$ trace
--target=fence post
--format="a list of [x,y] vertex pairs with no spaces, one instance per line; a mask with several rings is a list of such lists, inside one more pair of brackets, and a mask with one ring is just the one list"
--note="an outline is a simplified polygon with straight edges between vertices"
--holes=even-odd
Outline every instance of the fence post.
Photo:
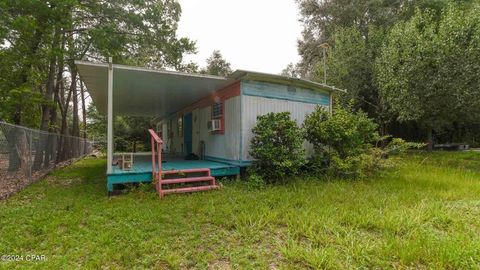
[[32,131],[29,131],[29,144],[28,142],[29,148],[29,156],[28,160],[29,172],[29,179],[31,182],[32,178],[32,157],[33,159],[32,144],[33,141],[32,137],[33,137]]

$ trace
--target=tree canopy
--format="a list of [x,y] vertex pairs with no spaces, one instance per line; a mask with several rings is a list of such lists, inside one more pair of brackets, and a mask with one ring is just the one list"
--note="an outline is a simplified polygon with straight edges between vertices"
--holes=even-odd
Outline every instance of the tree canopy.
[[[388,132],[388,127],[399,131],[401,125],[414,125],[411,127],[428,130],[427,123],[437,130],[455,123],[471,128],[479,123],[473,108],[477,107],[474,103],[479,95],[479,84],[476,76],[479,64],[476,54],[477,47],[472,43],[478,27],[476,12],[479,4],[478,0],[457,1],[453,0],[439,0],[401,1],[379,0],[374,1],[332,0],[323,1],[309,0],[297,0],[304,28],[298,47],[301,60],[294,68],[288,67],[289,74],[295,73],[312,80],[323,82],[323,56],[320,44],[327,43],[331,46],[327,52],[327,83],[348,90],[347,94],[337,96],[336,101],[347,106],[353,100],[353,110],[363,110],[376,119],[383,134]],[[422,93],[426,100],[412,93]],[[419,115],[429,115],[430,120],[424,119]],[[443,98],[448,92],[449,98]],[[403,95],[408,90],[413,91]]]
[[411,20],[397,24],[388,35],[388,40],[382,48],[382,52],[376,64],[377,77],[381,95],[400,121],[415,120],[430,131],[434,129],[438,130],[449,126],[456,122],[473,121],[479,117],[480,105],[480,5],[466,9],[453,4],[443,11],[439,20],[435,19],[435,15],[430,11],[417,11]]
[[214,50],[212,54],[207,60],[207,64],[206,68],[202,71],[202,73],[211,74],[209,75],[223,76],[225,77],[232,73],[232,70],[228,61],[224,59],[220,51],[218,50]]

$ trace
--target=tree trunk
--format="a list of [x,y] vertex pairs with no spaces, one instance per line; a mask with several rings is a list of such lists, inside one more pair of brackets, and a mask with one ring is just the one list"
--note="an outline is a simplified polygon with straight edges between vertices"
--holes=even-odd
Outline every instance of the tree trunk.
[[[50,102],[54,101],[53,97],[55,85],[55,79],[57,64],[57,57],[53,54],[50,59],[48,77],[45,91],[44,96],[44,100],[45,104],[42,105],[42,114],[40,126],[40,130],[45,131],[49,131],[49,123],[51,116],[51,112],[52,108]],[[48,135],[41,134],[39,140],[36,150],[35,158],[33,166],[33,169],[39,169],[44,161],[44,153],[47,153]],[[60,36],[58,29],[55,29],[55,31],[51,47],[52,51],[57,50],[59,46]],[[48,161],[44,164],[48,166]]]
[[85,93],[84,86],[82,81],[80,81],[80,88],[82,107],[82,112],[83,130],[83,149],[82,147],[83,154],[86,154],[88,150],[87,147],[87,133],[86,129],[87,127],[86,116]]
[[18,140],[17,149],[18,155],[20,158],[20,169],[25,177],[30,177],[30,169],[29,165],[30,161],[30,154],[27,136],[26,131],[22,129],[18,131],[19,135],[16,139]]
[[433,129],[432,127],[428,127],[427,130],[427,148],[429,152],[433,151]]
[[[80,136],[79,131],[79,127],[78,106],[78,100],[77,83],[77,79],[72,78],[72,80],[75,80],[75,82],[72,93],[73,103],[73,108],[72,112],[73,116],[72,125],[72,135],[78,138]],[[72,139],[72,154],[73,156],[77,156],[79,151],[79,146],[78,139]],[[74,73],[73,71],[72,74]]]
[[[59,57],[57,63],[58,66],[57,71],[53,93],[53,97],[54,103],[51,109],[50,117],[49,132],[53,134],[58,134],[58,114],[57,110],[59,101],[59,95],[60,89],[63,84],[63,76],[64,62],[63,57]],[[51,161],[55,162],[56,158],[58,142],[58,135],[51,135],[48,139],[46,157],[45,155],[44,167],[48,167]],[[61,44],[60,50],[63,51],[65,47],[65,34],[63,34]]]
[[69,132],[68,131],[67,116],[68,118],[68,111],[70,100],[72,96],[73,88],[77,86],[75,86],[76,71],[74,70],[71,76],[72,76],[72,80],[69,91],[68,95],[65,101],[65,104],[62,105],[62,122],[60,135],[62,135],[59,139],[59,149],[57,159],[58,162],[65,160],[66,160],[67,156],[68,145],[68,141],[65,136],[68,136]]

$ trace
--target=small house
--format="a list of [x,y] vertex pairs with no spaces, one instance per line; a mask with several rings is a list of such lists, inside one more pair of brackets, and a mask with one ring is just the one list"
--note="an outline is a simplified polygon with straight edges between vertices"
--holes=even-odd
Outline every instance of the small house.
[[[113,191],[116,184],[143,182],[155,180],[160,195],[178,192],[187,192],[217,188],[215,177],[238,175],[242,169],[250,165],[253,160],[249,153],[252,130],[256,123],[257,116],[272,112],[290,112],[293,119],[301,126],[306,115],[314,110],[317,105],[331,111],[332,94],[337,88],[303,79],[243,70],[237,70],[227,77],[223,77],[158,70],[107,63],[96,63],[81,61],[76,61],[80,76],[87,88],[98,111],[108,116],[107,153],[107,187],[109,192]],[[144,132],[150,132],[152,140],[152,151],[148,153],[115,153],[114,148],[113,115],[150,116],[153,120],[152,129]],[[208,184],[191,187],[180,187],[168,189],[163,186],[195,182],[197,180]],[[113,163],[119,158],[128,165]]]

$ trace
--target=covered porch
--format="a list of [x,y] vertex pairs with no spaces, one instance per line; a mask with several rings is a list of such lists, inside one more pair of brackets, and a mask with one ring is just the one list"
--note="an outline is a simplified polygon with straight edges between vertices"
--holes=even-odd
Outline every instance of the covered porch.
[[[119,184],[145,182],[151,182],[153,178],[152,171],[152,162],[151,153],[137,153],[133,155],[133,166],[131,170],[122,170],[118,164],[112,166],[112,173],[107,174],[108,182],[108,191],[114,191],[114,185]],[[205,160],[186,160],[182,157],[173,155],[162,155],[162,171],[179,171],[193,169],[201,169],[208,168],[211,172],[211,176],[218,177],[236,175],[240,174],[240,167],[220,162]],[[114,160],[121,156],[121,153],[114,154]]]
[[[156,181],[158,194],[163,196],[161,185],[168,183],[181,184],[208,180],[216,188],[214,177],[236,175],[240,173],[240,167],[220,161],[206,160],[185,160],[186,156],[191,153],[191,142],[187,141],[192,135],[192,130],[185,127],[183,149],[171,152],[164,150],[162,138],[162,130],[154,130],[156,124],[152,122],[150,133],[152,140],[152,152],[144,153],[127,153],[134,156],[131,168],[126,169],[119,166],[117,161],[123,154],[115,152],[115,139],[114,122],[115,116],[145,116],[160,120],[179,114],[180,111],[201,99],[214,96],[215,91],[232,83],[234,79],[205,75],[192,74],[112,64],[111,58],[108,63],[96,63],[81,61],[76,61],[80,76],[92,98],[93,103],[99,112],[107,117],[107,188],[109,193],[113,192],[116,185],[120,184]],[[192,188],[185,188],[177,192],[183,192],[196,191]],[[161,181],[164,175],[169,175],[168,180]],[[206,190],[205,185],[197,190]],[[148,134],[149,130],[143,131]]]

